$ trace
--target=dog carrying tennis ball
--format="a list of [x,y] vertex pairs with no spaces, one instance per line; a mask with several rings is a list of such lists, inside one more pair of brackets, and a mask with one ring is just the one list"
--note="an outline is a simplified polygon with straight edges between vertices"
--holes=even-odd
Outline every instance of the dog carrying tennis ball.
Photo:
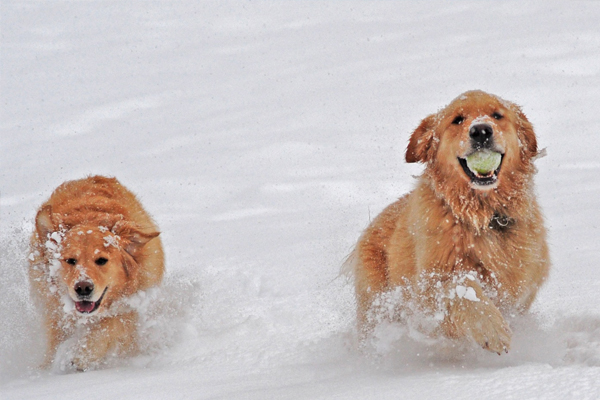
[[483,175],[486,175],[496,170],[500,165],[502,158],[501,154],[499,153],[487,150],[480,150],[466,157],[467,167],[473,171]]

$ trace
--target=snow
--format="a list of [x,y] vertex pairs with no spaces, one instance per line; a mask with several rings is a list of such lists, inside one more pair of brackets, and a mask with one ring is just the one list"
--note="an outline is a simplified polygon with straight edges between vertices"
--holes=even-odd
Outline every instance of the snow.
[[[600,103],[599,2],[406,2],[113,2],[81,1],[23,2],[6,0],[1,3],[2,29],[0,200],[0,399],[135,399],[270,399],[505,398],[587,399],[600,398],[600,278],[598,237],[600,224],[599,140],[600,120],[594,106]],[[484,90],[520,104],[537,131],[539,146],[548,148],[548,156],[538,160],[537,194],[547,219],[553,264],[552,274],[533,306],[532,315],[510,321],[514,335],[509,354],[498,356],[466,345],[432,342],[399,325],[382,325],[372,349],[360,349],[356,342],[353,289],[339,273],[341,264],[371,218],[412,187],[423,166],[405,164],[402,157],[411,131],[426,117],[471,88]],[[138,301],[144,312],[144,354],[131,360],[114,360],[105,369],[78,374],[35,370],[43,354],[43,330],[27,282],[28,241],[37,209],[60,183],[92,174],[114,175],[138,196],[158,223],[166,251],[168,273],[161,291]]]
[[[455,289],[456,293],[456,296],[461,299],[463,298],[470,301],[476,302],[480,301],[475,291],[472,287],[463,286],[461,285],[457,285]],[[453,299],[453,296],[449,297]]]
[[486,115],[481,115],[477,117],[470,123],[469,130],[474,126],[482,123],[486,123],[493,122],[492,118]]

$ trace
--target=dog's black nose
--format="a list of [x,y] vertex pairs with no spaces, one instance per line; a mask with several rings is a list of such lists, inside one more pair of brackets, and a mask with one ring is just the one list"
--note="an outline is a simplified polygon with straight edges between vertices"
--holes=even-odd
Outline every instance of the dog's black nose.
[[473,142],[483,147],[489,143],[490,145],[493,133],[493,128],[488,124],[475,124],[470,129],[469,134]]
[[76,283],[74,288],[76,293],[80,297],[84,297],[88,296],[92,293],[94,289],[94,285],[93,282],[87,281],[81,281]]

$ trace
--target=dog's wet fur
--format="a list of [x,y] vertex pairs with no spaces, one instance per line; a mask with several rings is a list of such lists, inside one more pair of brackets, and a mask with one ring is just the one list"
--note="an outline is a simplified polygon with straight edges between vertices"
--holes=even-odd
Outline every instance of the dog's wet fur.
[[36,216],[34,233],[32,237],[29,276],[34,297],[43,311],[48,342],[44,366],[50,366],[56,357],[57,348],[77,332],[85,332],[78,339],[72,362],[74,369],[85,370],[100,365],[108,354],[133,355],[137,350],[137,311],[122,304],[122,299],[159,284],[164,274],[164,256],[157,226],[133,194],[113,178],[93,176],[84,179],[62,183],[40,208]]
[[[426,166],[414,190],[386,208],[368,227],[359,240],[350,260],[354,269],[358,325],[362,337],[366,338],[377,323],[374,306],[385,293],[400,288],[404,296],[397,306],[397,316],[417,313],[438,323],[427,331],[427,335],[469,340],[488,350],[499,354],[509,350],[512,333],[506,318],[510,315],[527,311],[548,274],[550,263],[543,218],[534,193],[533,178],[536,171],[533,162],[538,154],[536,137],[531,124],[517,105],[481,91],[470,91],[461,95],[440,111],[425,118],[411,136],[406,152],[406,162],[421,162]],[[469,170],[464,160],[472,153],[482,148],[502,154],[501,163],[496,170],[484,175]]]

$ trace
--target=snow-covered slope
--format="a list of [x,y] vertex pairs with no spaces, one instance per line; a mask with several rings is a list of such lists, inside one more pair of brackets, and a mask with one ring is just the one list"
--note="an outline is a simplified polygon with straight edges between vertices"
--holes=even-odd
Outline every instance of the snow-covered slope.
[[[0,398],[5,399],[196,399],[219,398],[261,399],[510,398],[579,399],[600,397],[600,245],[599,115],[600,93],[600,3],[592,2],[191,2],[2,1],[1,6],[0,231]],[[436,346],[408,339],[401,327],[390,327],[372,352],[361,353],[355,344],[353,292],[338,270],[369,218],[412,187],[421,167],[402,162],[408,136],[421,119],[468,89],[483,89],[521,104],[537,130],[539,143],[549,154],[538,162],[537,190],[549,227],[553,266],[552,275],[533,308],[533,315],[513,322],[514,342],[510,354],[499,357],[476,349],[441,356]],[[169,271],[165,286],[147,306],[149,311],[165,310],[147,322],[145,355],[100,371],[70,374],[34,370],[43,350],[43,335],[36,309],[29,298],[24,259],[35,210],[59,183],[94,173],[114,175],[139,196],[162,229]]]

